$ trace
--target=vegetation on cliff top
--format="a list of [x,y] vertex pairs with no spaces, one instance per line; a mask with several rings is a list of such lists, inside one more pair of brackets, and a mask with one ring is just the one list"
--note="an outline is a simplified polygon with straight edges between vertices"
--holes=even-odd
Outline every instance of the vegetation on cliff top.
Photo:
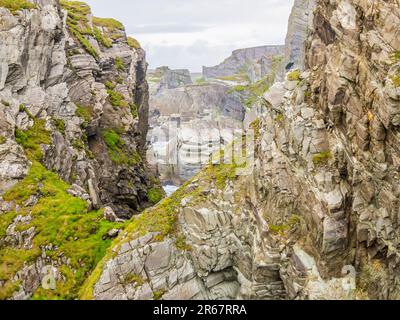
[[97,26],[104,27],[111,31],[119,30],[124,31],[125,29],[122,23],[112,18],[105,18],[93,17],[92,20],[93,24],[94,24]]
[[[71,33],[80,43],[85,50],[96,59],[99,58],[99,54],[95,48],[91,44],[88,37],[93,37],[101,46],[108,48],[112,47],[113,40],[116,40],[122,37],[125,29],[122,23],[112,18],[106,18],[92,17],[91,21],[93,25],[92,27],[89,20],[89,16],[91,13],[91,8],[86,3],[79,1],[75,1],[61,0],[60,3],[63,9],[67,10],[68,14],[67,20],[67,24]],[[132,48],[138,49],[141,46],[135,38],[127,37],[127,44]]]
[[140,43],[135,39],[132,37],[128,36],[127,38],[127,42],[130,47],[136,49],[140,49],[141,47]]
[[102,136],[108,150],[108,154],[110,158],[114,163],[118,164],[137,165],[141,160],[140,155],[136,152],[130,152],[127,148],[125,143],[122,139],[119,132],[112,129],[102,131]]
[[32,3],[25,0],[0,0],[0,7],[4,7],[11,11],[11,13],[15,14],[17,11],[25,9],[31,10],[29,9],[35,9],[36,7],[36,5]]

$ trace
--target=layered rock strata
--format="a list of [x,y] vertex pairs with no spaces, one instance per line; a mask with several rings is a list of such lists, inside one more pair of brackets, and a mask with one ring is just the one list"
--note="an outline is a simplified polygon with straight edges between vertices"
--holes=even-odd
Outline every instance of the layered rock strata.
[[[113,228],[121,229],[120,218],[128,218],[152,204],[149,190],[159,188],[156,180],[147,169],[145,157],[145,145],[148,126],[148,87],[145,79],[146,71],[145,53],[132,38],[127,38],[123,27],[118,21],[93,17],[89,7],[81,2],[48,0],[21,2],[22,8],[0,7],[0,245],[0,298],[26,299],[33,296],[46,297],[56,294],[64,298],[76,297],[78,286],[103,254],[110,241],[117,233]],[[44,293],[40,290],[42,280],[50,273],[58,282],[57,290]]]
[[[400,299],[399,273],[400,258],[398,217],[399,213],[399,136],[400,90],[398,81],[400,66],[400,45],[399,38],[400,9],[397,1],[370,2],[361,0],[321,1],[317,3],[305,56],[308,71],[289,73],[284,82],[275,84],[264,96],[264,113],[252,125],[255,138],[254,161],[247,160],[245,168],[237,158],[235,162],[210,165],[172,196],[137,219],[117,241],[114,250],[107,261],[100,265],[85,290],[86,298],[104,299],[113,297],[119,299],[157,298],[170,299],[219,299],[238,298],[249,299]],[[148,219],[154,221],[150,226],[144,222]],[[248,148],[247,159],[252,158]]]

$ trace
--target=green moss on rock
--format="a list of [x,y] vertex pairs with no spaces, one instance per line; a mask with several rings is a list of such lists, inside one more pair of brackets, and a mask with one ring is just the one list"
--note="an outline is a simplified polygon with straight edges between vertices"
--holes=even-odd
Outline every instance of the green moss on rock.
[[97,42],[107,48],[111,48],[112,46],[112,40],[110,39],[105,35],[96,27],[94,27],[93,30],[93,34]]
[[109,100],[112,106],[117,107],[127,107],[128,105],[128,104],[125,99],[124,95],[116,91],[111,89],[107,89],[108,97],[109,95]]
[[127,37],[127,43],[131,48],[136,49],[140,49],[141,47],[140,43],[135,39],[131,37]]
[[125,70],[125,66],[122,59],[120,57],[116,57],[115,60],[115,65],[118,71],[123,71]]
[[102,136],[105,143],[108,149],[108,153],[110,158],[114,163],[118,164],[133,165],[137,165],[141,160],[141,156],[136,152],[132,152],[127,149],[125,143],[122,139],[119,132],[112,129],[102,131]]
[[24,131],[17,128],[15,132],[16,142],[23,146],[29,158],[32,159],[41,160],[43,156],[41,145],[44,144],[51,144],[51,134],[45,127],[47,122],[43,119],[34,119],[34,125],[29,129]]
[[[71,187],[59,178],[58,175],[45,169],[43,165],[35,160],[27,176],[11,189],[4,194],[5,201],[13,201],[18,204],[22,204],[32,196],[37,196],[38,200],[36,204],[30,207],[22,207],[18,214],[23,216],[29,215],[33,218],[23,229],[34,228],[36,234],[32,242],[32,248],[27,250],[4,247],[0,248],[0,280],[6,281],[7,289],[13,283],[12,279],[16,272],[22,268],[26,263],[33,263],[42,253],[41,247],[50,245],[57,247],[57,250],[47,250],[47,256],[55,260],[62,254],[69,259],[70,263],[59,270],[66,279],[57,282],[56,290],[47,290],[40,288],[35,292],[34,299],[73,299],[77,297],[78,290],[90,272],[103,257],[112,241],[103,236],[110,230],[124,225],[109,222],[104,219],[101,211],[88,212],[88,204],[80,198],[73,197],[66,191]],[[14,219],[16,212],[10,212],[0,216],[0,231]],[[4,289],[0,287],[0,296],[9,294]]]
[[321,165],[326,163],[331,159],[333,158],[332,152],[330,151],[326,151],[314,155],[312,160],[315,165]]
[[65,121],[62,119],[58,119],[54,118],[52,121],[54,126],[55,126],[58,131],[64,135],[65,133]]
[[0,0],[0,7],[4,7],[8,9],[11,13],[15,14],[19,11],[25,9],[29,10],[37,8],[35,4],[32,3],[25,0]]
[[300,76],[301,76],[300,70],[295,70],[291,72],[287,75],[288,80],[291,81],[295,81],[299,82],[301,80]]
[[147,193],[148,198],[151,203],[156,204],[161,201],[164,195],[164,193],[161,188],[157,187],[159,188],[154,187],[154,188],[149,189]]
[[394,75],[396,76],[391,77],[391,79],[395,87],[400,87],[400,74],[398,75]]
[[90,43],[86,36],[95,36],[93,30],[90,25],[88,18],[91,13],[91,9],[86,3],[78,1],[69,1],[61,0],[60,3],[63,9],[67,10],[68,14],[67,21],[68,28],[71,33],[79,42],[86,51],[96,59],[99,59],[99,54]]
[[92,20],[93,24],[97,26],[100,26],[106,28],[110,31],[121,30],[119,31],[124,31],[125,29],[122,23],[112,18],[105,18],[93,17]]
[[92,119],[92,111],[91,107],[85,106],[79,104],[75,105],[77,106],[75,113],[76,116],[82,118],[84,121],[83,127],[85,127],[89,124]]

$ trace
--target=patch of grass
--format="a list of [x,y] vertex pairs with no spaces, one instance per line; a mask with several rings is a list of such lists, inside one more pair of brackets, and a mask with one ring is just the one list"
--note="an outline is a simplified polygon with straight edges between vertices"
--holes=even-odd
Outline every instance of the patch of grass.
[[19,11],[25,9],[31,10],[32,9],[36,9],[37,7],[36,5],[32,3],[25,0],[0,0],[0,7],[4,7],[9,10],[12,14],[16,14],[18,10]]
[[197,85],[202,85],[206,84],[206,80],[203,78],[199,78],[201,79],[197,79],[196,82]]
[[84,122],[83,126],[85,127],[89,124],[92,119],[92,111],[90,107],[81,105],[80,104],[76,104],[76,108],[77,106],[75,113],[76,116],[81,118],[85,121]]
[[134,284],[136,288],[143,286],[146,282],[146,280],[142,278],[142,277],[138,275],[133,273],[129,273],[123,278],[122,283],[123,285]]
[[115,84],[109,81],[105,82],[104,84],[107,89],[114,90],[116,86]]
[[79,42],[86,51],[96,59],[99,59],[99,54],[93,47],[85,36],[95,36],[94,32],[89,23],[88,17],[91,13],[91,9],[86,3],[78,1],[69,1],[61,0],[60,3],[63,9],[67,10],[68,13],[67,22],[68,27],[71,33]]
[[32,115],[26,107],[25,105],[21,104],[19,106],[19,112],[24,113],[26,113],[30,119],[34,119],[33,115]]
[[217,187],[218,188],[222,190],[226,187],[228,181],[233,181],[236,177],[236,170],[238,167],[235,163],[233,164],[224,164],[210,165],[204,170],[207,172],[207,176],[211,179],[214,180]]
[[282,122],[284,119],[284,115],[283,114],[279,114],[275,117],[275,121],[280,122]]
[[83,139],[75,139],[72,143],[72,147],[77,150],[84,150],[85,148],[85,143],[81,140]]
[[283,224],[281,225],[277,225],[269,224],[269,229],[270,233],[274,234],[275,235],[279,235],[283,236],[285,233],[289,228],[288,226]]
[[125,66],[122,59],[120,57],[116,57],[115,60],[115,65],[118,71],[125,71]]
[[[28,175],[4,195],[6,201],[14,201],[20,205],[32,195],[39,196],[38,202],[30,208],[22,207],[18,214],[31,215],[32,219],[26,228],[34,227],[36,235],[33,241],[33,248],[29,250],[23,250],[4,247],[0,248],[0,279],[12,284],[12,277],[26,263],[33,263],[42,253],[40,248],[50,244],[57,247],[56,251],[47,251],[47,256],[56,259],[62,252],[70,261],[69,266],[63,266],[60,270],[66,279],[57,283],[56,290],[46,290],[40,287],[35,294],[34,299],[44,298],[49,299],[75,299],[79,288],[90,272],[102,258],[111,243],[110,239],[103,240],[103,236],[110,230],[117,227],[116,223],[111,223],[104,219],[102,211],[88,212],[86,201],[72,196],[66,192],[71,187],[59,178],[58,175],[45,169],[43,165],[38,162],[34,161]],[[7,219],[7,223],[15,216],[15,212],[10,212],[0,217],[0,221]],[[117,226],[121,229],[121,223]],[[0,293],[4,290],[0,287]]]
[[109,156],[112,161],[117,164],[136,165],[141,161],[140,155],[136,152],[130,152],[126,149],[125,142],[121,138],[119,133],[114,130],[110,129],[110,130],[103,131],[102,136],[105,143],[107,147]]
[[357,275],[356,298],[359,299],[379,299],[379,293],[382,292],[382,287],[389,278],[385,270],[384,263],[379,260],[372,260],[372,261],[364,265],[361,270]]
[[0,145],[5,144],[7,140],[7,138],[1,135],[0,136]]
[[187,251],[192,251],[193,249],[188,243],[187,245],[186,239],[184,235],[181,234],[177,236],[175,240],[175,246],[178,250]]
[[128,107],[128,104],[125,99],[124,95],[116,91],[111,89],[107,89],[108,97],[109,95],[109,100],[112,106],[117,107]]
[[46,121],[42,119],[35,119],[33,126],[27,130],[24,131],[17,128],[15,132],[16,141],[24,148],[27,154],[30,159],[41,160],[43,157],[41,146],[43,144],[49,144],[52,142],[51,137],[51,133],[45,129]]
[[258,140],[260,136],[261,122],[260,118],[258,118],[250,124],[250,128],[252,128],[254,133],[254,136],[255,140]]
[[321,165],[326,163],[331,159],[333,158],[332,152],[330,151],[326,151],[314,155],[312,159],[314,164],[317,165]]
[[399,50],[395,52],[394,52],[392,56],[393,61],[396,63],[400,61],[400,50]]
[[163,290],[154,291],[153,294],[153,299],[156,300],[161,300],[163,296],[166,292],[166,290],[162,289]]
[[140,49],[141,47],[140,43],[135,39],[133,37],[129,37],[128,35],[127,40],[127,44],[132,48],[136,49]]
[[249,78],[247,74],[245,73],[239,73],[234,75],[218,77],[219,80],[235,82],[249,82]]
[[133,103],[132,103],[128,106],[130,106],[131,113],[134,119],[138,118],[139,114],[138,115],[138,111],[139,113],[137,105]]
[[104,18],[94,17],[93,16],[92,21],[94,25],[106,28],[111,32],[117,30],[124,31],[125,29],[122,23],[112,18]]
[[396,76],[391,77],[391,79],[395,87],[400,87],[400,74],[398,75],[394,75]]
[[93,34],[97,42],[101,44],[102,45],[107,48],[111,48],[112,46],[112,40],[110,39],[105,35],[96,27],[94,27],[93,30]]
[[[141,215],[133,217],[123,233],[113,241],[112,248],[118,247],[123,243],[130,241],[135,238],[140,237],[152,232],[159,234],[154,241],[162,241],[165,237],[169,236],[173,237],[178,233],[179,229],[177,222],[182,199],[188,199],[192,206],[205,200],[205,195],[200,187],[189,187],[191,183],[194,179],[202,179],[201,172],[199,174],[179,188],[173,195],[163,200],[155,207],[145,210]],[[93,288],[102,274],[105,263],[115,255],[114,251],[109,250],[107,254],[97,266],[82,288],[80,294],[80,298],[86,300],[91,300],[93,297]],[[177,236],[177,241],[183,244],[184,238],[182,234]]]
[[148,198],[151,203],[156,204],[162,200],[164,196],[164,193],[161,188],[155,188],[155,187],[148,190],[147,195]]
[[233,91],[236,92],[243,92],[248,90],[248,86],[242,85],[236,85],[238,86],[234,86],[231,90],[233,93]]
[[300,77],[301,75],[300,70],[295,70],[288,73],[287,77],[289,81],[295,81],[300,82],[301,78]]
[[76,28],[70,27],[70,30],[71,32],[77,39],[81,44],[86,51],[96,59],[100,58],[99,57],[98,53],[93,47],[90,43]]
[[65,121],[62,119],[54,119],[56,118],[52,119],[53,124],[60,133],[64,135],[65,133]]

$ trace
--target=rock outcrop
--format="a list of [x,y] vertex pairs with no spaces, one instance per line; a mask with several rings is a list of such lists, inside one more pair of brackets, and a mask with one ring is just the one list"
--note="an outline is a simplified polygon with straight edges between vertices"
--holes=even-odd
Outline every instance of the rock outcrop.
[[187,85],[193,84],[191,76],[190,71],[186,69],[178,69],[172,70],[165,66],[164,67],[160,67],[153,71],[148,73],[148,77],[150,84],[150,89],[151,94],[157,95],[165,89],[173,89]]
[[305,59],[305,42],[313,23],[313,14],[316,4],[316,0],[295,0],[289,19],[288,28],[285,44],[285,57],[283,65],[286,71],[293,69],[304,69]]
[[152,94],[150,100],[150,129],[148,137],[149,143],[149,149],[147,155],[149,162],[153,164],[159,174],[162,181],[167,184],[179,185],[191,178],[209,161],[210,155],[231,142],[237,129],[241,129],[245,113],[245,108],[240,94],[234,91],[230,87],[220,84],[204,84],[200,85],[188,85],[174,89],[166,89],[157,94]]
[[[75,298],[79,285],[110,244],[107,233],[115,227],[119,228],[120,218],[128,218],[152,204],[148,191],[159,189],[157,182],[146,167],[145,146],[148,127],[148,87],[145,78],[147,68],[144,52],[132,38],[127,38],[123,27],[118,21],[93,17],[89,7],[81,2],[50,0],[37,0],[24,3],[24,9],[0,7],[0,242],[1,262],[0,283],[0,298],[27,299],[33,295],[46,297],[53,296]],[[57,291],[43,292],[40,284],[50,271],[58,284]],[[100,209],[105,206],[116,214],[105,217]]]
[[[123,299],[219,299],[238,298],[249,299],[400,299],[399,201],[400,131],[400,89],[398,80],[400,67],[400,10],[398,1],[330,1],[318,0],[310,36],[305,50],[306,72],[292,71],[284,82],[275,84],[264,96],[262,116],[252,124],[255,141],[255,148],[247,147],[246,161],[240,162],[240,156],[232,162],[210,165],[159,206],[145,212],[119,238],[107,261],[99,265],[84,289],[84,298],[106,299],[110,298]],[[224,158],[231,153],[226,149]]]
[[212,67],[203,67],[203,75],[204,79],[229,77],[235,75],[248,74],[249,67],[253,70],[251,71],[261,77],[269,72],[269,68],[271,65],[274,57],[283,55],[284,51],[284,46],[263,46],[251,48],[239,49],[234,51],[230,57],[229,57],[219,65]]

